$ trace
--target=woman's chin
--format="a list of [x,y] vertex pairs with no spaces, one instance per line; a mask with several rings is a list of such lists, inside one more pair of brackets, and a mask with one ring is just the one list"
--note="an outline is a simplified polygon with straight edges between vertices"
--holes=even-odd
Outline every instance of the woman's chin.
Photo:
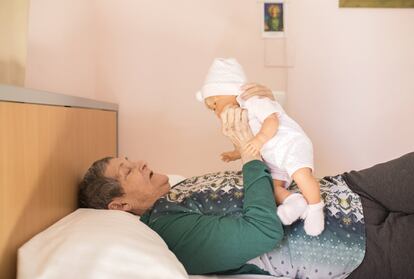
[[171,187],[170,183],[169,182],[169,177],[167,175],[163,175],[163,179],[162,186],[160,187],[164,187],[168,189],[168,191]]

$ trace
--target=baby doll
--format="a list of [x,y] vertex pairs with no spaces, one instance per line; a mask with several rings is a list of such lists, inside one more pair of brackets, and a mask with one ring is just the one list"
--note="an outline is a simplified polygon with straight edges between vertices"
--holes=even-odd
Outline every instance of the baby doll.
[[[266,98],[252,97],[247,100],[240,99],[241,86],[247,82],[242,68],[235,59],[229,59],[217,58],[213,63],[209,70],[204,86],[197,94],[197,99],[204,102],[209,109],[213,110],[218,117],[227,106],[240,106],[248,111],[249,125],[255,137],[245,146],[247,150],[253,153],[260,152],[263,159],[269,168],[273,179],[275,198],[278,205],[277,213],[282,223],[288,225],[300,218],[304,219],[304,229],[307,234],[313,236],[319,235],[324,230],[324,215],[323,210],[324,204],[321,199],[319,185],[313,176],[313,148],[310,140],[300,126],[284,112],[283,108],[275,101]],[[241,155],[236,151],[222,153],[222,160],[231,161],[239,159]],[[291,184],[293,178],[302,194],[289,192],[286,188]]]

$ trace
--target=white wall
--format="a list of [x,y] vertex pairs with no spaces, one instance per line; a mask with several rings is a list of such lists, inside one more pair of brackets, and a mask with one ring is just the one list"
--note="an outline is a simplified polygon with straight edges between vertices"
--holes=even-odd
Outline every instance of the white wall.
[[[260,5],[257,1],[221,0],[140,1],[130,0],[115,1],[101,0],[97,3],[98,24],[99,28],[98,89],[99,96],[120,103],[120,152],[131,158],[142,158],[148,160],[151,165],[164,172],[192,175],[221,170],[230,166],[220,161],[219,153],[233,149],[228,140],[221,135],[217,118],[195,99],[195,93],[201,86],[213,58],[223,56],[235,56],[245,68],[249,79],[263,83],[275,89],[285,90],[286,69],[264,67],[264,42],[261,37],[260,28]],[[240,161],[231,166],[240,169]]]
[[[283,58],[279,50],[280,46],[267,45],[267,53],[260,32],[260,3],[255,1],[221,0],[180,0],[176,1],[162,0],[157,1],[147,0],[96,0],[92,1],[74,0],[37,0],[31,2],[29,22],[28,55],[26,82],[27,87],[115,102],[120,104],[119,131],[120,153],[134,159],[144,159],[161,172],[189,175],[219,170],[230,166],[219,161],[219,154],[231,148],[229,142],[220,134],[218,119],[195,100],[194,94],[201,86],[210,63],[216,56],[234,56],[243,64],[250,80],[263,83],[274,89],[281,90],[286,89],[286,69],[264,67],[265,57],[273,61]],[[234,163],[231,168],[239,168],[241,163]]]
[[96,66],[97,62],[96,35],[97,28],[95,18],[95,9],[93,1],[75,0],[31,0],[29,14],[29,26],[27,44],[27,54],[25,87],[89,98],[99,98],[96,93]]
[[25,77],[26,56],[27,42],[28,15],[29,5],[29,0],[2,0],[0,3],[0,83],[18,86],[23,86]]
[[291,1],[291,25],[292,41],[295,45],[295,67],[288,71],[288,111],[302,125],[314,142],[317,175],[334,174],[352,169],[365,168],[375,163],[393,158],[414,150],[414,9],[350,9],[338,8],[338,1],[326,0],[314,0],[310,1]]
[[[230,148],[230,144],[220,135],[218,120],[194,99],[194,94],[200,87],[212,59],[218,56],[234,56],[244,65],[249,78],[267,85],[271,88],[288,91],[288,111],[305,129],[314,142],[317,176],[333,174],[354,168],[358,169],[414,150],[414,127],[412,123],[414,99],[414,9],[339,9],[337,0],[289,0],[289,30],[287,59],[294,67],[288,70],[265,67],[265,46],[260,33],[260,1],[218,0],[179,0],[175,1],[129,0],[97,0],[93,1],[73,0],[32,0],[30,8],[26,86],[63,93],[112,101],[120,103],[120,153],[136,159],[144,159],[161,171],[189,175],[219,170],[229,166],[219,161],[219,153]],[[283,50],[269,43],[267,50],[277,58]]]

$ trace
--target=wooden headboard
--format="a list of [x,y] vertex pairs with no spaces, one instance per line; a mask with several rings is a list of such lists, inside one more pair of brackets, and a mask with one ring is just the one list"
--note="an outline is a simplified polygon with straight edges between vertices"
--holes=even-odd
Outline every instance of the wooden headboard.
[[16,278],[17,249],[25,242],[38,233],[77,208],[77,185],[87,168],[97,159],[108,156],[117,156],[117,125],[118,105],[100,102],[92,100],[8,86],[0,85],[0,248],[0,279]]

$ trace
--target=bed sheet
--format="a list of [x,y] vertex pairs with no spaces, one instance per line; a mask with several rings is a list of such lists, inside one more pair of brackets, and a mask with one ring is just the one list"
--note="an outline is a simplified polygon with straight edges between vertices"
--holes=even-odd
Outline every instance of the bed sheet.
[[222,276],[214,275],[205,276],[199,275],[189,275],[189,278],[192,279],[273,279],[277,278],[284,279],[290,279],[287,277],[277,277],[265,275],[225,275],[227,276],[221,275]]

